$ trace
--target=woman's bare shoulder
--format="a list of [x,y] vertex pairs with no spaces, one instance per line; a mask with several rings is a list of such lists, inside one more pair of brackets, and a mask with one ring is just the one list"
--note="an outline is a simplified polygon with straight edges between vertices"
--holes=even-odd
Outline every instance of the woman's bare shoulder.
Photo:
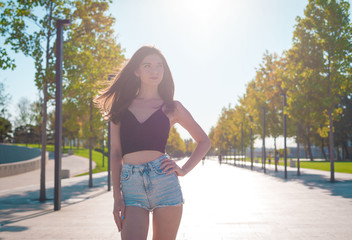
[[175,123],[179,122],[182,118],[190,115],[190,113],[188,111],[180,101],[176,100],[174,100],[174,110],[173,114]]
[[187,110],[182,103],[178,100],[174,100],[175,111],[177,114],[181,114],[185,112],[186,110],[187,112]]

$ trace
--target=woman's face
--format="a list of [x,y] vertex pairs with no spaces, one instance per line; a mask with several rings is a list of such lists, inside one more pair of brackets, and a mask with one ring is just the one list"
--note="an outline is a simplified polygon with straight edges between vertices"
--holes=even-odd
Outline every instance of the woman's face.
[[142,61],[135,73],[137,77],[141,78],[141,84],[151,85],[155,85],[158,86],[161,81],[162,81],[164,73],[164,69],[163,62],[160,56],[156,54],[152,54],[147,56],[142,60]]

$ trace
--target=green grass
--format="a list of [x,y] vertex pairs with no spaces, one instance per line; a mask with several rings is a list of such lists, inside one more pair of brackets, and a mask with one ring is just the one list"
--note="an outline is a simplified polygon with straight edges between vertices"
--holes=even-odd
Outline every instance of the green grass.
[[[13,145],[28,147],[35,148],[37,148],[41,149],[41,145],[37,144],[23,144],[17,143]],[[53,145],[47,145],[46,150],[46,151],[50,152],[54,152],[55,146]],[[63,153],[68,153],[68,149],[63,149]]]
[[[105,163],[103,168],[103,166],[102,153],[92,150],[92,158],[95,163],[96,163],[96,167],[94,168],[92,172],[95,173],[104,172],[102,171],[107,171],[108,164],[107,162],[107,158],[105,155],[104,161]],[[89,149],[78,149],[74,150],[74,155],[77,155],[82,157],[89,158]],[[80,175],[79,176],[88,174],[88,172]]]
[[[328,161],[300,161],[300,168],[316,169],[317,170],[330,171],[330,162]],[[339,162],[335,161],[334,164],[335,172],[348,173],[352,173],[352,162]],[[280,158],[279,165],[284,166],[284,160]],[[287,161],[287,165],[289,166],[290,162],[289,158]],[[273,163],[272,163],[273,165],[275,164]]]
[[[313,169],[317,170],[330,171],[330,162],[328,161],[300,161],[300,168],[304,168]],[[348,173],[352,173],[352,163],[351,161],[347,162],[338,162],[336,160],[334,164],[335,172]],[[281,158],[279,161],[279,165],[284,166],[284,160]],[[290,161],[290,159],[287,159],[287,164],[289,167]],[[245,158],[245,161],[250,162],[250,158]],[[272,159],[271,161],[271,165],[275,165]],[[261,163],[261,159],[259,159],[259,163]],[[231,157],[231,158],[233,162],[233,157]],[[268,163],[268,159],[266,163],[267,165]]]
[[[323,162],[317,162],[303,161],[305,162],[301,162],[300,165],[302,168],[317,169],[319,170],[330,171],[330,162],[325,161]],[[352,173],[352,162],[335,162],[334,164],[335,172],[348,173]]]
[[[313,169],[326,171],[330,171],[330,162],[326,161],[300,161],[300,167],[303,168]],[[105,157],[105,163],[103,168],[102,163],[102,153],[92,150],[92,160],[96,163],[96,167],[93,169],[93,173],[97,173],[107,171],[107,157]],[[335,172],[348,173],[352,173],[352,162],[337,162],[335,161],[334,166],[335,168]],[[89,149],[82,148],[78,149],[75,147],[71,147],[74,151],[74,155],[83,156],[81,157],[89,158]],[[47,145],[47,151],[54,152],[54,145]],[[41,147],[37,144],[28,144],[28,147],[39,148]],[[63,153],[68,153],[69,146],[63,149]],[[284,162],[282,158],[279,161],[279,165],[284,166]],[[250,158],[245,158],[246,161],[250,162]],[[15,145],[26,146],[25,144],[17,144]],[[273,159],[270,164],[274,165]],[[232,159],[233,162],[233,157],[229,157],[228,159]],[[88,174],[87,172],[79,176]],[[289,158],[287,161],[289,167]],[[259,159],[259,163],[261,163],[261,159]],[[267,162],[268,165],[268,159]]]
[[[107,158],[105,155],[105,159],[104,161],[105,163],[103,168],[102,164],[103,166],[102,159],[102,153],[92,150],[92,160],[96,163],[96,167],[94,168],[92,172],[95,173],[104,172],[102,171],[107,171]],[[82,157],[89,158],[89,149],[73,147],[72,148],[74,151],[74,155],[80,156]],[[55,146],[53,145],[47,145],[47,151],[50,152],[54,152]],[[37,144],[28,144],[28,147],[36,148],[40,148],[42,147]],[[62,153],[68,153],[69,147],[65,147],[64,149],[63,147]],[[22,146],[26,146],[26,144],[14,144],[17,145]],[[83,175],[87,175],[89,172],[86,173],[78,175],[79,176]],[[107,151],[108,150],[104,151],[107,152]]]

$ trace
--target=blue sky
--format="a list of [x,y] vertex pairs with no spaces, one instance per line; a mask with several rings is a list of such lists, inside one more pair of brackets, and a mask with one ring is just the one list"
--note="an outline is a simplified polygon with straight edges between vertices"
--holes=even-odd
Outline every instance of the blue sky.
[[[110,9],[111,13],[116,19],[115,31],[127,58],[131,57],[134,52],[143,45],[148,44],[154,45],[162,51],[170,66],[175,82],[175,99],[179,100],[190,112],[207,133],[216,123],[222,108],[229,105],[235,105],[239,97],[245,93],[246,85],[255,77],[255,68],[259,66],[263,55],[266,50],[280,54],[291,47],[295,18],[302,15],[308,0],[172,0],[115,0]],[[17,115],[15,106],[21,97],[26,97],[31,101],[38,99],[38,91],[34,84],[34,61],[20,54],[14,55],[18,67],[13,71],[1,71],[0,76],[0,81],[5,82],[6,90],[12,97],[10,109],[13,116]],[[177,125],[178,130],[183,138],[188,138],[189,134]]]

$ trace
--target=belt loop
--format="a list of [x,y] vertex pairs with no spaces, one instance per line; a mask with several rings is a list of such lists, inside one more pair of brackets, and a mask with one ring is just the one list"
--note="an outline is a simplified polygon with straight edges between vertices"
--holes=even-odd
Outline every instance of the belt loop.
[[152,163],[148,162],[147,164],[149,171],[152,171],[154,168]]

